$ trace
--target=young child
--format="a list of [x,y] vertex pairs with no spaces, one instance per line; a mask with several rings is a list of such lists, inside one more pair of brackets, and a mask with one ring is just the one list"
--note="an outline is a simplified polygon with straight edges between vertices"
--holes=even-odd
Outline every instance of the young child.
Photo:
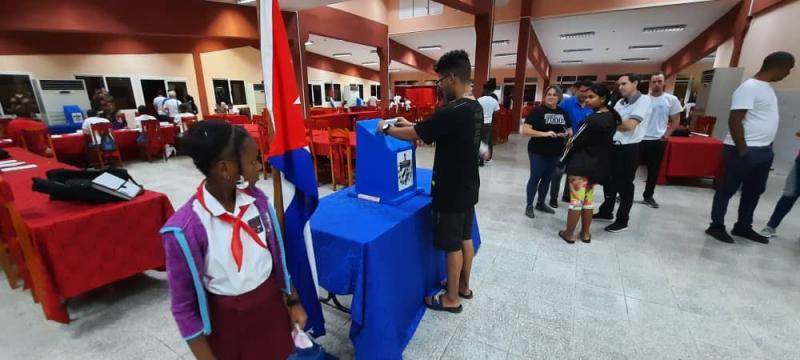
[[257,144],[243,128],[216,121],[204,121],[194,126],[181,138],[183,148],[206,178],[198,186],[196,194],[169,219],[162,230],[173,316],[182,335],[197,359],[286,359],[294,350],[291,334],[292,329],[304,327],[307,317],[288,275],[279,227],[274,225],[275,214],[266,195],[255,186],[262,168]]

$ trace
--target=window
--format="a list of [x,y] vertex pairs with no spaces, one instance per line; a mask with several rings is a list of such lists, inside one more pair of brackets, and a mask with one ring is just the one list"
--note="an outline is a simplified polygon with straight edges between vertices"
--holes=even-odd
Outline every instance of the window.
[[188,92],[186,82],[180,81],[167,81],[167,87],[169,91],[175,91],[177,99],[182,101],[185,99]]
[[113,101],[116,109],[120,110],[123,109],[134,109],[137,107],[131,83],[130,78],[120,77],[107,77],[105,78],[108,88],[109,96],[113,97]]
[[98,110],[100,107],[99,103],[94,99],[94,94],[99,90],[107,89],[105,83],[103,76],[74,76],[78,80],[83,80],[85,84],[87,95],[90,100],[92,108]]
[[439,15],[443,13],[443,5],[434,1],[426,0],[399,0],[399,15],[400,19],[407,19],[411,18],[435,15]]
[[326,102],[329,97],[333,97],[334,101],[340,101],[342,100],[341,95],[341,85],[339,84],[326,83],[325,85],[324,83],[325,96]]
[[231,99],[230,92],[229,83],[227,79],[213,79],[214,94],[215,98],[215,103],[218,104],[224,102],[227,104],[232,104]]
[[245,85],[244,81],[238,80],[231,80],[230,83],[231,93],[234,106],[235,105],[246,105],[247,101],[245,91]]
[[157,112],[153,106],[153,100],[158,96],[159,90],[165,97],[167,93],[167,89],[165,86],[165,80],[147,79],[140,80],[145,102],[145,106],[149,109],[147,110],[150,114],[154,114]]
[[[36,98],[29,75],[22,75],[0,74],[0,102],[2,105],[2,112],[5,114],[12,114],[19,110],[24,113],[26,112],[35,113],[39,112]],[[16,100],[12,102],[12,98],[18,94],[22,95],[23,99],[29,99],[22,104]]]
[[357,92],[358,96],[358,98],[364,99],[364,88],[363,84],[352,84],[350,85],[351,89],[351,92]]
[[309,90],[309,94],[311,97],[310,101],[313,106],[322,106],[323,102],[322,90],[322,86],[318,84],[308,84]]
[[370,86],[370,96],[374,96],[378,99],[380,99],[381,95],[381,87],[380,85],[372,84]]
[[525,102],[533,102],[535,101],[536,91],[536,85],[534,84],[526,84],[523,89],[524,93],[523,100]]

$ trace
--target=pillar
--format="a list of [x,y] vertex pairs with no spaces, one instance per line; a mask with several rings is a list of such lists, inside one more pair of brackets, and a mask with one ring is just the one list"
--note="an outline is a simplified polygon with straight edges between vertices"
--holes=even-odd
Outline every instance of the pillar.
[[284,11],[282,14],[285,26],[290,49],[295,76],[296,83],[303,113],[306,119],[309,115],[309,103],[310,96],[307,84],[308,83],[307,68],[304,61],[305,56],[305,43],[308,38],[308,33],[301,37],[300,22],[300,18],[296,12],[288,12]]
[[488,81],[491,64],[492,46],[494,22],[494,0],[490,0],[492,4],[490,11],[485,13],[477,14],[474,17],[474,25],[476,37],[475,50],[475,65],[473,81],[473,93],[475,97],[479,97],[483,95],[483,86]]
[[198,89],[199,106],[202,117],[205,117],[209,115],[209,104],[207,96],[207,90],[205,85],[203,68],[202,64],[201,53],[197,50],[192,51],[192,56],[195,73],[196,81]]
[[512,118],[517,125],[520,122],[522,114],[524,90],[527,60],[530,43],[531,25],[531,21],[529,17],[524,17],[520,19],[519,28],[518,44],[516,66],[514,87],[512,93],[513,105]]
[[389,91],[390,87],[389,70],[390,61],[389,50],[389,43],[388,37],[385,46],[376,49],[379,58],[380,88],[380,105],[381,109],[388,109],[390,98]]

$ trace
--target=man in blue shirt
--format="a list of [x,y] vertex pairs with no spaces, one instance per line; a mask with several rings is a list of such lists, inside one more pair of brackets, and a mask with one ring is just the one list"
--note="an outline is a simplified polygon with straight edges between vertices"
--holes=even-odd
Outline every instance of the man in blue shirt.
[[[593,111],[591,108],[584,108],[583,103],[586,97],[588,90],[592,86],[592,82],[587,80],[580,80],[573,85],[577,88],[573,96],[564,99],[559,106],[568,113],[572,127],[572,133],[576,134],[585,118],[589,116]],[[560,188],[559,184],[563,174],[563,168],[556,167],[556,169],[551,180],[550,193],[550,201],[549,205],[553,208],[558,208],[558,193]],[[562,201],[569,202],[569,197],[567,184],[565,178]]]

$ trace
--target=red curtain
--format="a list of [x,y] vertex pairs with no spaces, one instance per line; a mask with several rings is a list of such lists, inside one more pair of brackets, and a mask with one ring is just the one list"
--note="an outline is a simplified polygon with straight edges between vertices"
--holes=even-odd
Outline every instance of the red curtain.
[[436,86],[412,86],[410,87],[399,87],[395,88],[395,93],[398,95],[410,100],[413,106],[436,106],[437,102],[437,95]]

